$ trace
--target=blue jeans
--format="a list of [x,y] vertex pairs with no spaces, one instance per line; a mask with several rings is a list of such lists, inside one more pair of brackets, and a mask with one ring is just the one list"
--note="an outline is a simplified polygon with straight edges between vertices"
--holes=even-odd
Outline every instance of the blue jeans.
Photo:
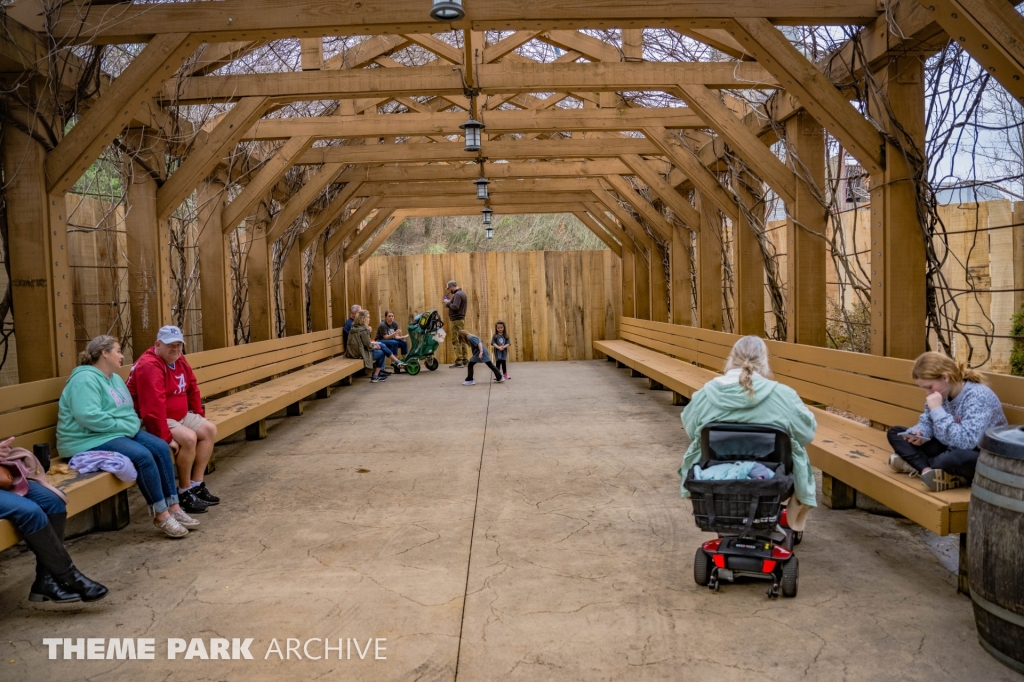
[[23,497],[9,491],[0,491],[0,519],[10,520],[23,535],[37,532],[43,529],[49,522],[48,515],[66,513],[65,502],[57,495],[42,485],[34,481],[29,481],[29,489],[27,494]]
[[381,350],[372,350],[372,360],[374,368],[377,369],[384,367],[386,357],[385,352]]
[[169,506],[178,504],[175,471],[169,445],[161,439],[145,431],[140,431],[132,438],[122,437],[116,438],[94,449],[117,452],[126,456],[133,464],[138,472],[137,483],[153,515],[167,511]]
[[387,350],[390,355],[398,355],[400,350],[402,357],[408,354],[408,344],[403,340],[390,339],[392,340],[379,340],[378,343]]

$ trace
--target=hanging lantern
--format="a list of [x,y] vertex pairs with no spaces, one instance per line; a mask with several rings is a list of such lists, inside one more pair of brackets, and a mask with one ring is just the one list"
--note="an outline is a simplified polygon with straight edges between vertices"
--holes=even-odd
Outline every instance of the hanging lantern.
[[485,207],[482,211],[483,217],[483,224],[489,227],[492,223],[492,215],[493,211],[489,207]]
[[493,227],[489,226],[488,225],[485,229],[486,233],[486,238],[489,239],[493,239]]
[[482,200],[487,200],[489,197],[488,186],[491,182],[483,177],[474,181],[477,189],[477,199]]
[[438,21],[455,21],[464,18],[465,14],[462,4],[462,0],[433,0],[432,8],[430,12],[431,18]]
[[465,152],[479,152],[481,149],[481,131],[486,126],[472,118],[459,127],[465,131]]

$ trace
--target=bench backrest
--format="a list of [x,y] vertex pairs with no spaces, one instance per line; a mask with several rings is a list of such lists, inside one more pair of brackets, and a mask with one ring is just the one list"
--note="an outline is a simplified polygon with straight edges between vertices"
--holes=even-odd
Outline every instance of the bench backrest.
[[[771,358],[771,366],[777,380],[794,388],[803,399],[837,408],[888,426],[898,424],[913,425],[924,408],[924,393],[911,379],[913,361],[776,341],[767,341]],[[622,339],[720,372],[738,335],[691,327],[622,317],[619,333]],[[1024,378],[983,372],[988,384],[1004,403],[1004,412],[1011,423],[1024,425]]]
[[[344,352],[341,328],[191,354],[186,356],[194,370],[204,399],[333,357]],[[31,449],[33,444],[48,442],[56,453],[55,437],[59,397],[66,383],[66,376],[0,388],[0,439],[16,435],[14,445]],[[118,373],[126,380],[131,367],[123,367]]]

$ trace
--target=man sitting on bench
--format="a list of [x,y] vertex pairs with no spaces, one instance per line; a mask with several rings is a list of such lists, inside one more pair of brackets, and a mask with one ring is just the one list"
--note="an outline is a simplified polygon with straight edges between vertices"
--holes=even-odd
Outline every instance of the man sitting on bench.
[[203,480],[206,468],[211,458],[217,434],[216,425],[206,419],[196,378],[189,364],[183,355],[184,339],[181,330],[175,326],[164,326],[158,331],[156,345],[146,350],[133,366],[127,385],[133,399],[136,410],[146,430],[171,445],[174,455],[179,487],[179,501],[183,509],[190,514],[206,512],[208,507],[218,504],[220,500],[207,489]]

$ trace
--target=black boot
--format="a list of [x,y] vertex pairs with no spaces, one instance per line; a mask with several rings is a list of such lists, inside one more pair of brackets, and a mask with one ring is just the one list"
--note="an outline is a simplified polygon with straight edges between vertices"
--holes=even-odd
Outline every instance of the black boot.
[[[96,601],[107,594],[107,588],[87,578],[76,569],[59,536],[52,522],[36,533],[24,534],[24,541],[37,557],[37,578],[30,591],[30,601],[44,601],[49,600],[61,603],[80,600],[87,601]],[[57,519],[61,534],[63,531],[63,519]],[[54,516],[67,517],[63,514]]]

